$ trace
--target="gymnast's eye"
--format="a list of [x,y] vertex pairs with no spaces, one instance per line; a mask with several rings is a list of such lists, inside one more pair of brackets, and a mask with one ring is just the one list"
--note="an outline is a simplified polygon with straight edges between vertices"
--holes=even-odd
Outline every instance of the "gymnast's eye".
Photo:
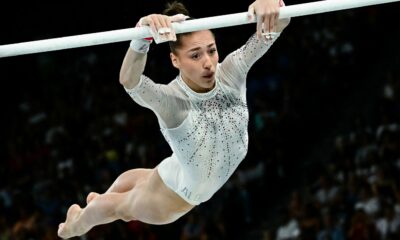
[[198,60],[199,59],[201,55],[198,53],[193,53],[192,55],[191,53],[191,58],[194,60]]

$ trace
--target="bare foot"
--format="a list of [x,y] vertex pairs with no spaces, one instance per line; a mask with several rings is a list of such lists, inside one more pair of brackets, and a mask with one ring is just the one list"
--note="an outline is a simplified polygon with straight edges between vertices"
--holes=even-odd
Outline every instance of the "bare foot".
[[92,193],[89,193],[86,200],[87,204],[88,204],[95,198],[101,194],[99,194],[94,192],[90,192]]
[[82,209],[77,204],[73,204],[69,209],[67,213],[66,221],[65,222],[60,224],[58,230],[58,236],[64,239],[71,238],[71,237],[83,235],[86,231],[81,227],[83,226],[78,226],[76,223],[81,213]]

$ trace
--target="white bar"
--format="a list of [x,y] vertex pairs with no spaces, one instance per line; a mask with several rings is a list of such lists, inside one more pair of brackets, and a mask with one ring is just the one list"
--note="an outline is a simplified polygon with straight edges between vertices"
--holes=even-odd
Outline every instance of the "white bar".
[[[44,52],[96,45],[126,41],[133,39],[151,37],[147,27],[141,28],[132,28],[110,31],[80,35],[27,42],[4,45],[0,46],[0,58],[5,57]],[[284,18],[301,16],[341,10],[367,6],[400,1],[400,0],[327,0],[287,6],[281,8],[279,18]],[[186,21],[182,23],[174,23],[174,27],[177,33],[189,32],[207,29],[212,29],[254,23],[247,20],[247,12],[204,18]]]

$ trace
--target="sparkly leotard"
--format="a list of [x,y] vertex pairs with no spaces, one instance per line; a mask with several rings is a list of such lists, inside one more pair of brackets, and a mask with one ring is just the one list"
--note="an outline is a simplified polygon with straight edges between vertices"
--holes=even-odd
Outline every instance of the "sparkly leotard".
[[217,65],[216,74],[216,85],[212,90],[206,93],[197,93],[190,89],[179,76],[167,85],[157,84],[142,74],[139,84],[134,89],[125,89],[135,102],[152,110],[157,116],[162,133],[173,151],[173,155],[165,159],[158,165],[157,169],[161,178],[167,186],[192,205],[197,205],[209,199],[229,178],[246,155],[248,147],[248,135],[247,131],[249,115],[246,103],[246,77],[250,68],[270,47],[280,34],[277,34],[267,43],[263,42],[253,35],[242,47],[228,55],[223,62]]

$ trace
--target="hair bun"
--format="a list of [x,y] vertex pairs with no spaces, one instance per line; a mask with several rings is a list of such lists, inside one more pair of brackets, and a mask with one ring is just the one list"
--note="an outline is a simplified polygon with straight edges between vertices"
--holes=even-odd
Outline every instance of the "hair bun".
[[183,14],[187,16],[189,16],[189,12],[188,11],[184,5],[184,4],[178,1],[175,1],[171,3],[167,3],[166,6],[165,10],[163,12],[164,15],[172,16],[178,14]]

